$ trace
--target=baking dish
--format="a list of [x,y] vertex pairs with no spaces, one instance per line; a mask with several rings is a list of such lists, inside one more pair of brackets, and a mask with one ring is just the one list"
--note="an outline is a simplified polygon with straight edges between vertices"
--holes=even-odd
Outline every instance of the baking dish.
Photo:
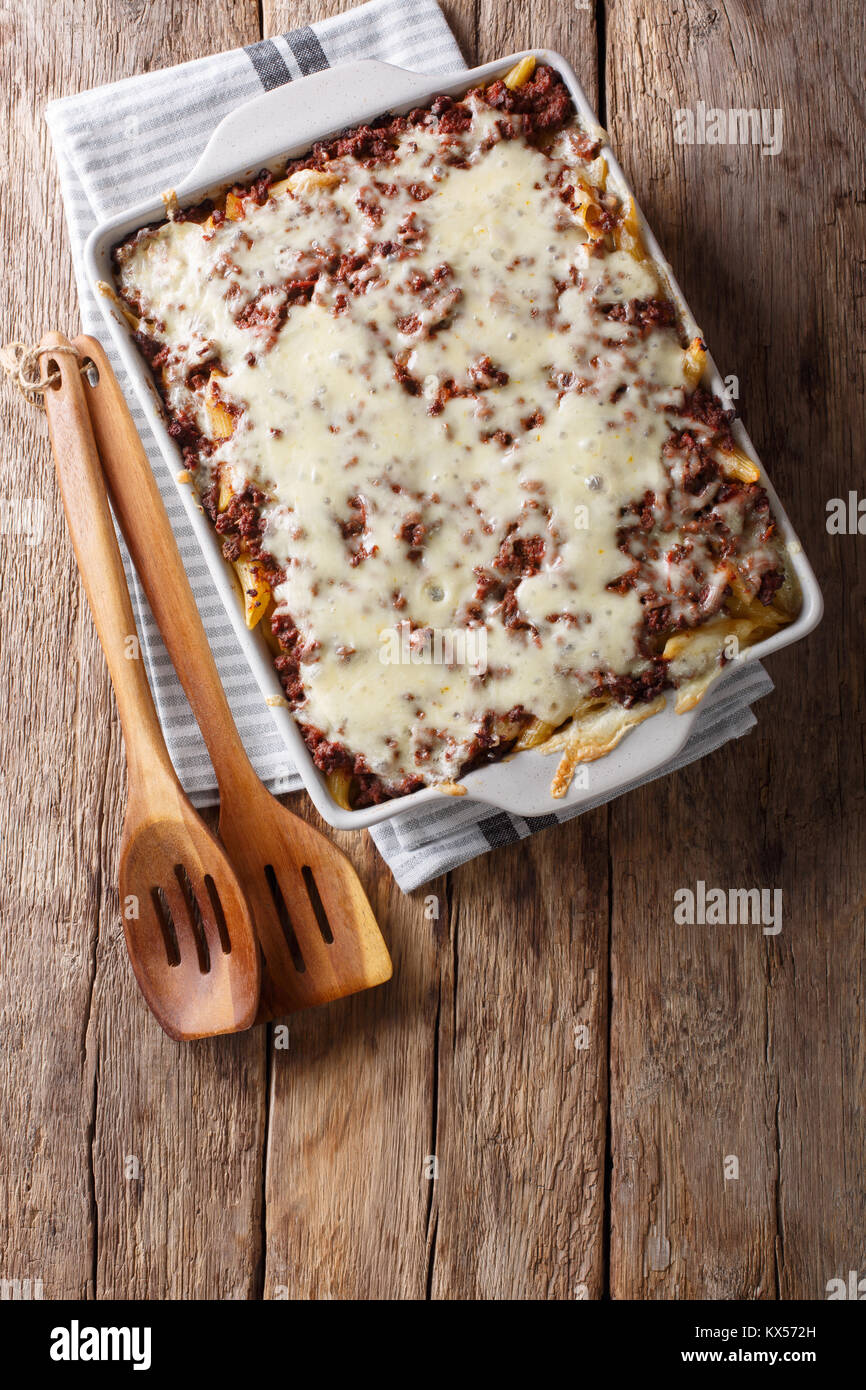
[[[321,73],[267,93],[238,109],[220,124],[191,175],[173,193],[181,205],[193,203],[237,181],[245,181],[265,166],[275,171],[290,157],[302,154],[316,141],[386,111],[403,112],[442,93],[458,97],[469,87],[488,83],[519,61],[519,54],[459,74],[450,82],[368,61]],[[469,797],[525,816],[544,814],[610,793],[672,759],[688,737],[698,710],[676,716],[670,694],[664,711],[635,730],[611,753],[593,764],[561,800],[550,799],[551,760],[530,750],[471,772],[461,781]],[[443,797],[434,786],[360,811],[343,809],[334,802],[287,708],[263,638],[247,629],[231,575],[221,556],[219,541],[186,481],[177,484],[215,582],[277,726],[321,815],[337,828],[363,827]],[[145,224],[165,217],[164,195],[114,218],[96,229],[86,247],[86,270],[97,291],[112,334],[174,477],[183,470],[180,455],[164,424],[152,378],[133,341],[130,327],[104,286],[112,282],[111,249],[116,242]],[[747,650],[758,658],[805,635],[821,618],[821,598],[814,576],[773,490],[761,474],[804,597],[800,615],[790,625]],[[586,127],[604,137],[571,68],[558,53],[533,50],[534,56],[559,71]],[[701,334],[649,229],[641,219],[645,243],[678,305],[690,337]],[[604,146],[611,186],[623,197],[632,192],[608,146]],[[754,451],[741,426],[734,427],[737,444],[754,459]],[[724,388],[711,358],[708,379],[718,395]]]

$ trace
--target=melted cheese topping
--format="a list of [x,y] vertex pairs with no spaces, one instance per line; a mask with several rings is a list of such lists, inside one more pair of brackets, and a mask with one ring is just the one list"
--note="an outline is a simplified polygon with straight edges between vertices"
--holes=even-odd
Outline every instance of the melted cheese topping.
[[683,403],[685,379],[682,348],[673,328],[641,330],[610,319],[609,307],[661,294],[652,264],[589,242],[579,215],[560,195],[586,173],[566,128],[545,153],[514,134],[518,123],[471,96],[472,127],[456,136],[418,127],[402,133],[397,160],[370,169],[348,156],[329,161],[334,186],[285,188],[259,205],[247,198],[241,220],[213,225],[174,221],[150,230],[121,252],[119,282],[144,315],[143,330],[169,346],[162,372],[169,411],[186,413],[209,435],[203,390],[189,370],[217,357],[219,395],[234,411],[235,432],[212,453],[209,466],[239,492],[250,479],[265,493],[263,545],[285,572],[275,594],[278,613],[289,613],[303,640],[301,721],[354,751],[392,788],[408,775],[434,782],[456,778],[483,726],[514,736],[516,709],[556,726],[568,718],[602,671],[628,676],[648,666],[635,643],[643,609],[636,589],[615,593],[607,586],[630,568],[617,540],[625,508],[648,492],[662,497],[672,484],[662,451]]

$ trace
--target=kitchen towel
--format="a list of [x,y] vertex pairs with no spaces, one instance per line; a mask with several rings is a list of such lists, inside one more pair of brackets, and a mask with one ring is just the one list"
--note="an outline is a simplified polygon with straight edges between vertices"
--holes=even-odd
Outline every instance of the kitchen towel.
[[[274,792],[290,791],[302,785],[228,622],[169,471],[107,335],[102,314],[83,272],[82,253],[88,234],[98,222],[177,183],[195,162],[219,120],[238,105],[279,85],[352,59],[375,58],[421,72],[446,75],[466,67],[436,0],[372,0],[360,7],[298,30],[239,49],[133,77],[51,103],[45,112],[55,149],[85,330],[101,337],[123,386],[168,510],[235,720],[257,772]],[[510,843],[598,804],[607,797],[527,820],[465,799],[449,798],[443,805],[401,814],[370,832],[404,892],[496,846]],[[216,782],[207,752],[129,560],[124,557],[147,670],[169,751],[184,787],[197,806],[216,802]],[[707,698],[689,740],[676,760],[652,775],[661,776],[746,733],[756,723],[749,704],[773,688],[760,663],[748,661]]]

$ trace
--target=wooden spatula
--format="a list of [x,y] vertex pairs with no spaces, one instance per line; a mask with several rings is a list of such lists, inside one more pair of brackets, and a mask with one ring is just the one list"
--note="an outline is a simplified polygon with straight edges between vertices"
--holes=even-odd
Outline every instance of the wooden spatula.
[[393,973],[389,954],[360,881],[346,856],[321,834],[285,808],[266,790],[254,771],[238,736],[164,506],[135,426],[103,349],[95,339],[81,336],[74,341],[80,355],[94,364],[99,382],[85,387],[96,442],[118,520],[167,648],[204,737],[217,777],[221,801],[219,833],[250,902],[265,960],[260,1019],[319,1004],[385,982]]
[[128,800],[121,846],[119,880],[124,932],[134,972],[149,1006],[165,1031],[175,1039],[190,1039],[247,1028],[255,1021],[260,991],[260,959],[251,916],[240,885],[224,851],[192,807],[179,784],[167,752],[137,644],[136,628],[77,361],[68,353],[50,357],[51,347],[71,348],[61,334],[47,334],[42,343],[44,365],[60,372],[59,384],[45,390],[45,402],[58,479],[69,530],[87,597],[114,687],[128,763]]

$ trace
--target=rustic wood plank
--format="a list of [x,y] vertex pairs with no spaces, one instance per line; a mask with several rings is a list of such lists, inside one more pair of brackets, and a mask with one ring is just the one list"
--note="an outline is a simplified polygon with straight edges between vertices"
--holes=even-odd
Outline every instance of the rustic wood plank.
[[607,842],[603,810],[488,856],[455,872],[446,969],[441,972],[438,1042],[437,1148],[440,1168],[430,1225],[436,1238],[431,1296],[452,1299],[562,1299],[599,1297],[603,1287],[603,1223],[607,1061]]
[[[436,1121],[439,1172],[430,1219],[432,1259],[431,1297],[448,1299],[551,1298],[599,1297],[604,1285],[604,1170],[607,1076],[608,925],[606,814],[603,810],[457,869],[454,874],[447,944],[439,977]],[[597,97],[595,14],[589,7],[543,3],[532,7],[479,0],[477,62],[532,46],[559,50],[572,62],[592,101]]]
[[[734,754],[722,752],[657,787],[631,795],[611,816],[615,843],[630,849],[613,855],[612,923],[611,1108],[613,1174],[611,1196],[611,1293],[618,1298],[764,1298],[773,1295],[774,1192],[773,1092],[765,1061],[767,940],[759,927],[675,926],[673,891],[703,881],[726,886],[764,884],[763,866],[754,836],[759,815],[748,798],[735,820],[723,821],[727,785],[729,805],[750,770],[750,749],[739,747]],[[725,1180],[725,1159],[736,1158],[740,1178]],[[658,826],[669,827],[660,856]],[[736,757],[737,776],[727,771]],[[718,807],[710,820],[706,806]]]
[[[0,462],[3,501],[0,576],[4,594],[43,595],[51,613],[51,627],[35,622],[34,602],[4,603],[0,615],[0,678],[4,694],[0,796],[3,859],[0,1000],[3,1081],[0,1112],[4,1154],[0,1233],[3,1278],[40,1279],[45,1297],[83,1296],[91,1289],[96,1250],[96,1218],[90,1161],[96,1066],[87,1038],[105,863],[116,838],[121,789],[119,735],[110,718],[107,686],[67,542],[44,430],[30,406],[4,389],[0,401],[5,445]],[[0,49],[3,90],[9,94],[3,168],[8,195],[0,203],[0,238],[8,274],[0,323],[2,339],[40,337],[47,303],[74,322],[74,298],[69,261],[59,250],[64,236],[59,194],[41,175],[51,159],[46,129],[36,115],[46,96],[33,77],[54,87],[70,59],[42,29],[47,14],[37,6],[5,17],[6,40]],[[33,258],[27,248],[43,246],[47,235],[57,254]],[[36,545],[15,531],[32,524]]]
[[[2,409],[14,443],[4,451],[2,495],[12,494],[22,476],[47,513],[45,545],[32,548],[6,533],[16,514],[5,508],[0,560],[4,593],[41,594],[53,616],[47,633],[31,602],[3,605],[2,687],[11,698],[4,723],[0,814],[4,828],[2,1019],[4,1083],[0,1121],[5,1143],[0,1235],[4,1277],[40,1277],[46,1297],[249,1297],[257,1288],[262,1175],[264,1035],[181,1047],[166,1040],[143,1006],[125,957],[116,896],[116,856],[125,790],[121,744],[110,688],[67,541],[44,429],[33,410],[3,392]],[[15,196],[1,200],[4,264],[15,267],[4,306],[3,337],[38,338],[49,321],[73,329],[77,311],[57,184],[42,173],[54,166],[40,109],[52,96],[259,37],[254,0],[207,6],[88,4],[82,23],[79,5],[43,1],[6,16],[4,90],[14,94],[5,174]]]
[[[430,1186],[424,1176],[425,1157],[430,1154],[435,1084],[433,1043],[438,1006],[437,975],[447,906],[443,882],[432,882],[423,892],[435,897],[441,917],[425,918],[423,897],[402,895],[368,837],[330,832],[355,863],[388,943],[394,963],[394,977],[388,984],[320,1010],[308,1011],[272,1028],[271,1075],[266,1192],[266,1298],[423,1299],[427,1267],[426,1231]],[[297,797],[292,808],[314,820],[304,797]]]
[[[607,34],[608,123],[616,147],[723,369],[739,373],[741,410],[824,584],[829,612],[822,629],[802,646],[768,661],[778,692],[758,707],[759,733],[676,777],[623,800],[613,808],[612,1085],[611,1293],[618,1298],[823,1297],[827,1279],[861,1265],[864,1206],[859,1182],[866,1142],[862,1113],[862,736],[857,703],[862,682],[857,596],[862,590],[862,542],[825,534],[825,503],[858,484],[853,445],[863,431],[862,359],[834,347],[862,339],[862,296],[850,247],[863,244],[858,96],[864,38],[852,4],[804,12],[780,2],[752,8],[691,2],[675,10],[642,0],[609,7]],[[766,938],[759,927],[675,927],[672,894],[698,881],[725,886],[781,888],[784,914],[781,934]],[[747,146],[676,145],[673,111],[702,101],[709,107],[781,107],[785,143],[775,159]],[[739,1179],[724,1180],[724,1155],[739,1157]]]

